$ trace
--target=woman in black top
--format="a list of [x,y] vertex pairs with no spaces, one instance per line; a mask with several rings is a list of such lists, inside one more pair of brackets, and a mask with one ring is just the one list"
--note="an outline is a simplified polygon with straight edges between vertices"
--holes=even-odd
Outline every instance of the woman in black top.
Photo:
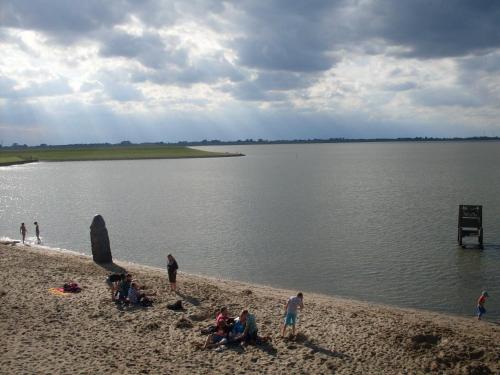
[[170,254],[167,257],[168,262],[167,264],[167,268],[171,291],[175,292],[176,290],[176,276],[178,268],[178,265],[174,257]]

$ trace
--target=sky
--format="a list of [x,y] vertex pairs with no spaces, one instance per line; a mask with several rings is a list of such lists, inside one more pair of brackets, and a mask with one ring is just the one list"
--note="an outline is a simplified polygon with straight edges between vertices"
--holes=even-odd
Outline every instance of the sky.
[[7,146],[15,142],[28,145],[109,142],[168,142],[208,140],[269,139],[439,137],[500,136],[500,1],[492,0],[329,0],[243,0],[237,1],[199,0],[182,1],[156,0],[0,0],[0,144]]

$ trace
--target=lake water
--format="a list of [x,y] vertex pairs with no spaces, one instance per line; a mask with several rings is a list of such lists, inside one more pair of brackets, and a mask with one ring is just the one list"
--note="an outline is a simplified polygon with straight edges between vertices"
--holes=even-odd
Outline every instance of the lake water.
[[[90,254],[89,226],[95,213],[102,214],[107,224],[114,258],[164,267],[166,254],[174,253],[183,271],[286,288],[464,315],[473,315],[476,298],[484,288],[489,292],[487,319],[500,320],[500,143],[459,142],[455,143],[383,143],[228,146],[207,149],[242,152],[246,157],[202,159],[39,163],[0,168],[0,237],[19,238],[19,224],[26,221],[32,241],[34,233],[33,221],[39,221],[44,245]],[[484,249],[462,249],[456,243],[458,204],[482,204],[485,239]]]

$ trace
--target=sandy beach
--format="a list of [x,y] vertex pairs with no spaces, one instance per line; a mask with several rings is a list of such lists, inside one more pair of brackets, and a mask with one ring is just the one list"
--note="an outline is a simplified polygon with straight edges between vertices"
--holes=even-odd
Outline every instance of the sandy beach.
[[[304,298],[305,310],[299,314],[298,333],[295,339],[282,339],[278,333],[286,297],[297,292],[230,281],[218,280],[180,273],[178,277],[179,295],[169,292],[166,274],[163,270],[116,261],[115,270],[124,268],[149,290],[158,293],[152,308],[124,308],[111,301],[110,293],[104,281],[112,269],[97,265],[89,257],[18,245],[0,245],[1,268],[0,277],[0,374],[102,374],[106,373],[145,374],[246,374],[258,373],[281,374],[414,374],[431,372],[455,374],[500,374],[500,325],[468,318],[378,305],[306,293]],[[256,316],[260,334],[271,335],[272,344],[245,347],[233,346],[222,352],[201,349],[206,337],[199,331],[213,323],[216,309],[227,305],[233,316],[246,306]],[[81,294],[55,295],[48,290],[69,281],[76,281],[83,287]],[[171,311],[166,305],[179,299],[183,301],[184,311]]]

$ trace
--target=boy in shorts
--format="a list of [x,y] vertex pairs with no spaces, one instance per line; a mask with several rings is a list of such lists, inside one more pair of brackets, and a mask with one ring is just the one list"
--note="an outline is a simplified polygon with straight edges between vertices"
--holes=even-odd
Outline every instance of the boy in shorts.
[[292,326],[292,335],[295,336],[295,330],[297,314],[298,309],[302,310],[304,308],[303,301],[303,295],[300,291],[297,296],[293,296],[288,299],[285,306],[285,316],[281,334],[284,338],[287,326]]

